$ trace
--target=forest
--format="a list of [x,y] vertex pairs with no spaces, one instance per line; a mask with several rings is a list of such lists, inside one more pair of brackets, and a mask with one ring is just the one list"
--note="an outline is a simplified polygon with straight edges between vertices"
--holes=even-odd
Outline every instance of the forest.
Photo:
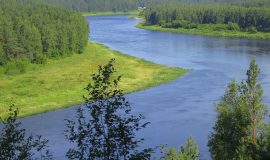
[[6,65],[10,62],[19,61],[26,61],[39,64],[46,62],[47,58],[61,57],[73,53],[82,53],[88,41],[89,26],[84,17],[77,13],[65,9],[61,9],[44,5],[35,4],[22,2],[18,0],[0,0],[0,65]]
[[139,7],[150,7],[159,5],[170,4],[208,4],[213,3],[224,4],[228,3],[233,4],[238,4],[252,6],[261,6],[270,5],[270,2],[267,0],[237,0],[239,1],[231,0],[165,0],[167,1],[161,0],[34,0],[36,1],[30,0],[21,0],[22,2],[29,3],[29,2],[34,3],[40,3],[53,5],[55,6],[67,8],[75,11],[84,12],[112,12],[136,10]]
[[270,9],[267,7],[252,6],[246,5],[247,6],[231,5],[176,5],[178,6],[172,5],[163,6],[159,6],[147,8],[143,13],[144,17],[146,21],[146,25],[158,25],[164,28],[176,28],[195,29],[199,27],[198,24],[218,24],[213,30],[225,30],[248,31],[255,32],[259,31],[264,32],[270,32]]

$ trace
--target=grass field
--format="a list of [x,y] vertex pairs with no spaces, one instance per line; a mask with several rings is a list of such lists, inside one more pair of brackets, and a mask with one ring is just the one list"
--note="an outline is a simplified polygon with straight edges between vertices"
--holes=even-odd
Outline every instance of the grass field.
[[257,39],[270,39],[270,33],[259,32],[255,33],[245,32],[239,31],[221,30],[216,30],[212,29],[215,28],[215,25],[203,24],[199,24],[198,28],[194,29],[190,29],[178,28],[177,29],[171,28],[164,28],[160,26],[156,25],[152,25],[148,26],[146,25],[142,25],[145,23],[141,22],[143,23],[139,23],[135,26],[138,28],[149,30],[157,31],[161,31],[170,32],[186,34],[199,35],[214,37],[221,37],[238,38]]
[[83,99],[82,97],[85,93],[84,88],[89,81],[90,74],[96,72],[98,65],[104,65],[112,58],[116,58],[115,66],[118,75],[124,75],[119,86],[127,93],[145,89],[154,86],[171,81],[185,74],[188,70],[168,67],[156,64],[140,59],[126,55],[116,51],[113,51],[106,47],[100,44],[90,42],[83,54],[77,54],[57,60],[49,60],[45,65],[30,65],[25,73],[17,75],[6,75],[1,73],[2,67],[0,70],[0,116],[5,116],[9,105],[14,102],[20,111],[20,117],[36,114],[82,103]]

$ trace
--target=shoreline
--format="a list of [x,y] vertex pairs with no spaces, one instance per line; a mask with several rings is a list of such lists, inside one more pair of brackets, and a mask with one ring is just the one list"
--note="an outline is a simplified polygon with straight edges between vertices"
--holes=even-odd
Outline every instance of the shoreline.
[[270,38],[270,33],[266,33],[262,32],[253,33],[237,31],[228,31],[230,30],[222,31],[213,31],[198,29],[186,29],[180,28],[176,29],[172,28],[164,28],[160,26],[154,25],[146,26],[148,25],[144,25],[143,26],[144,22],[141,22],[135,25],[136,29],[137,28],[149,30],[154,31],[170,32],[173,33],[191,35],[195,35],[211,37],[222,38],[242,38],[246,39],[263,40],[269,40]]
[[133,10],[135,11],[120,12],[95,12],[91,13],[83,12],[81,13],[83,17],[84,16],[108,16],[112,15],[110,16],[117,15],[138,15],[139,13],[139,11],[137,10]]
[[82,54],[74,54],[70,56],[59,59],[48,60],[48,64],[40,65],[30,64],[29,68],[25,73],[17,75],[6,75],[2,73],[0,77],[1,82],[0,87],[2,94],[0,94],[0,98],[4,100],[0,104],[0,117],[5,118],[10,104],[15,103],[15,107],[19,109],[19,118],[40,114],[56,110],[80,105],[84,102],[82,96],[87,93],[83,89],[87,84],[89,80],[89,76],[97,70],[98,65],[104,65],[112,58],[116,58],[115,66],[118,75],[124,75],[120,83],[120,88],[124,89],[126,94],[140,91],[163,84],[168,83],[181,77],[191,70],[157,64],[113,50],[101,44],[93,42],[89,42],[84,53]]

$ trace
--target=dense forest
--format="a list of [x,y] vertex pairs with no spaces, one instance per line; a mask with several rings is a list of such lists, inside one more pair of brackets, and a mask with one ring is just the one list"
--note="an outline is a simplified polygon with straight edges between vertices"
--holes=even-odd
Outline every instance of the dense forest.
[[267,7],[260,7],[258,6],[254,7],[250,6],[228,5],[168,5],[162,6],[150,7],[145,10],[143,14],[146,20],[146,24],[151,25],[157,25],[161,26],[165,28],[185,28],[187,29],[198,28],[198,24],[227,24],[225,25],[218,25],[216,29],[223,30],[221,29],[233,30],[252,31],[257,32],[255,31],[270,32],[270,9]]
[[239,4],[249,6],[261,6],[270,5],[270,1],[266,0],[237,0],[239,1],[231,0],[20,0],[24,2],[39,3],[48,4],[60,7],[71,9],[75,11],[84,12],[93,12],[110,11],[114,12],[121,11],[126,11],[135,10],[139,7],[150,7],[158,5],[171,4],[195,4],[193,3],[199,4],[197,3],[202,4],[217,3],[222,4],[226,3],[235,4]]
[[0,65],[4,65],[10,61],[26,59],[32,63],[43,63],[48,58],[58,57],[66,54],[81,53],[86,45],[88,40],[88,33],[89,29],[88,24],[84,18],[79,14],[65,9],[61,9],[43,5],[28,3],[17,0],[0,0]]

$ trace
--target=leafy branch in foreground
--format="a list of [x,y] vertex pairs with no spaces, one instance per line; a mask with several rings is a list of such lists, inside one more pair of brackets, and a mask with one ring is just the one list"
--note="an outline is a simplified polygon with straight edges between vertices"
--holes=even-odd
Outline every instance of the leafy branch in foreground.
[[91,80],[85,89],[89,93],[84,97],[85,101],[85,104],[77,109],[76,121],[71,120],[67,120],[66,138],[71,142],[75,144],[76,147],[69,149],[66,155],[69,159],[78,159],[82,160],[87,159],[93,160],[98,159],[105,160],[130,159],[134,160],[137,159],[139,160],[150,159],[151,155],[152,149],[146,149],[142,151],[138,151],[137,149],[139,145],[144,139],[137,139],[135,133],[143,128],[145,128],[148,123],[141,124],[140,121],[144,119],[143,115],[132,115],[131,110],[132,109],[129,103],[124,96],[122,90],[117,87],[122,76],[119,76],[113,79],[112,75],[116,72],[113,66],[114,59],[111,59],[107,65],[103,66],[99,66],[98,73],[91,76]]
[[0,160],[21,160],[36,159],[47,160],[52,159],[52,156],[47,148],[47,146],[48,140],[43,139],[41,138],[43,137],[39,136],[34,137],[33,135],[27,136],[26,137],[25,129],[21,129],[21,122],[18,122],[17,119],[18,113],[18,109],[14,109],[14,105],[11,105],[9,109],[9,113],[7,118],[2,120],[1,118],[1,120],[3,127],[0,132]]

